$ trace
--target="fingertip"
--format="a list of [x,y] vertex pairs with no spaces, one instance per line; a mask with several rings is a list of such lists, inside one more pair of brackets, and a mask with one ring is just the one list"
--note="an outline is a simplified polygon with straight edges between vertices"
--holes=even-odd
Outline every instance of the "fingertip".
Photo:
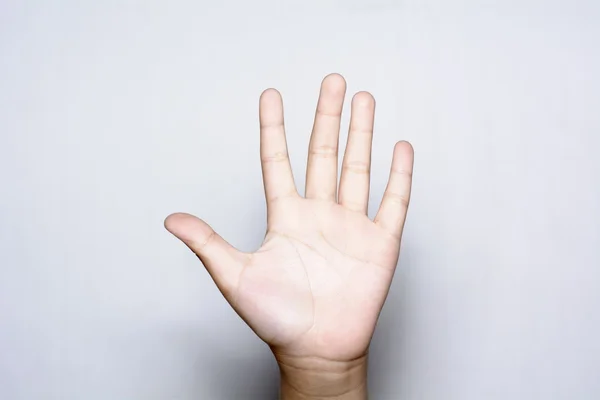
[[273,88],[267,88],[262,92],[260,96],[260,100],[261,102],[268,101],[278,100],[282,97],[280,92],[277,89]]
[[170,232],[172,232],[174,225],[176,225],[178,220],[180,220],[184,214],[185,213],[174,213],[169,215],[164,219],[164,220],[163,224],[166,230]]
[[337,73],[331,73],[326,75],[322,82],[322,88],[332,92],[345,92],[347,84],[345,78],[341,74]]
[[261,121],[261,125],[279,125],[283,123],[283,101],[280,92],[276,89],[270,88],[267,89],[261,94],[259,102],[259,116]]
[[212,229],[202,220],[190,214],[178,212],[170,215],[165,219],[164,224],[165,228],[176,237],[186,242],[194,241],[207,235]]
[[411,143],[407,141],[403,140],[396,143],[394,149],[394,156],[399,155],[397,156],[404,157],[408,157],[412,158],[414,155],[414,149]]
[[407,141],[400,141],[395,144],[391,168],[393,174],[398,174],[405,175],[412,178],[412,174],[414,165],[414,150],[411,144]]
[[369,92],[365,91],[358,91],[353,97],[352,102],[355,106],[367,108],[374,108],[375,104],[375,99],[373,95]]
[[412,145],[409,141],[403,140],[396,142],[396,147],[399,147],[404,148],[410,151],[413,151],[414,149]]

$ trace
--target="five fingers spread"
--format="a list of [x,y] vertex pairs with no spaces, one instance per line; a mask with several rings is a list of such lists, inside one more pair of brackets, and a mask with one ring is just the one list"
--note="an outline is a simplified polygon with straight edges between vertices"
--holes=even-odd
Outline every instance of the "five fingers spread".
[[[410,198],[414,153],[409,142],[396,142],[388,183],[374,222],[367,218],[375,107],[375,99],[367,92],[359,92],[352,99],[347,143],[338,184],[338,148],[340,123],[346,90],[346,82],[339,74],[330,74],[322,82],[310,143],[306,179],[306,198],[302,198],[296,189],[286,143],[283,103],[280,93],[274,89],[264,90],[259,101],[260,136],[260,155],[267,209],[267,234],[262,246],[252,254],[241,252],[222,238],[205,222],[189,214],[181,213],[171,214],[164,222],[166,229],[188,246],[203,263],[219,289],[236,311],[263,340],[270,345],[282,365],[281,358],[301,360],[302,371],[288,372],[301,374],[299,382],[309,382],[315,396],[351,393],[366,399],[366,386],[349,383],[347,372],[361,366],[356,382],[366,382],[366,354],[382,306],[387,296],[398,257],[399,246]],[[322,374],[343,373],[343,380],[320,379]]]
[[[337,187],[338,146],[340,123],[346,88],[345,79],[337,74],[330,74],[322,82],[310,144],[306,180],[306,198],[336,202],[346,208],[366,215],[368,206],[370,179],[371,153],[375,110],[375,101],[372,95],[366,92],[359,92],[353,98],[351,107],[352,111],[346,149],[342,165],[339,193]],[[261,94],[259,107],[260,127],[260,153],[264,185],[268,209],[279,199],[299,196],[295,185],[289,158],[285,133],[282,97],[276,89],[268,89]],[[217,234],[203,221],[191,215],[179,213],[169,216],[165,221],[165,227],[198,255],[221,290],[226,293],[234,288],[248,256],[233,247]],[[396,144],[388,183],[378,212],[374,221],[378,226],[399,239],[403,229],[410,197],[414,154],[412,146],[403,141]]]

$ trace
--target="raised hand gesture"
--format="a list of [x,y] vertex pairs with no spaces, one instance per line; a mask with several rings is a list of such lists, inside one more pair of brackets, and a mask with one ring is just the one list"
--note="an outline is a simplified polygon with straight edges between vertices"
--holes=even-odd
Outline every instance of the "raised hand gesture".
[[166,219],[165,227],[196,253],[229,303],[259,337],[270,346],[279,364],[282,375],[282,399],[336,398],[341,399],[366,399],[366,354],[381,309],[386,298],[398,259],[401,237],[409,203],[414,151],[408,142],[398,142],[395,147],[389,180],[380,207],[373,221],[367,217],[375,101],[368,92],[358,92],[352,100],[348,141],[342,165],[339,187],[337,183],[339,130],[346,85],[341,75],[331,74],[322,83],[309,149],[305,197],[299,194],[295,186],[286,143],[282,100],[278,91],[267,89],[260,97],[260,152],[268,214],[266,235],[262,246],[253,253],[244,253],[231,246],[203,221],[188,214],[173,214]]

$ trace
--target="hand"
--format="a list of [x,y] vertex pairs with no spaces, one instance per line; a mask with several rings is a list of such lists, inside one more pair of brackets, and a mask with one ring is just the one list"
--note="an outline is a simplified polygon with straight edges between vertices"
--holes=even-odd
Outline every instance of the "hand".
[[371,154],[375,101],[369,93],[361,92],[354,95],[347,148],[344,156],[339,189],[337,185],[338,143],[341,113],[346,89],[345,81],[339,74],[326,76],[322,84],[309,149],[305,197],[301,197],[296,190],[289,161],[285,135],[282,99],[276,90],[268,89],[260,97],[260,151],[268,215],[266,236],[261,247],[253,253],[244,253],[231,246],[204,222],[188,214],[173,214],[166,219],[165,227],[196,253],[231,306],[271,348],[279,362],[289,398],[306,398],[346,394],[361,393],[351,398],[367,398],[364,383],[367,350],[381,309],[386,298],[398,259],[400,242],[410,197],[413,151],[410,143],[400,142],[395,145],[389,181],[380,208],[373,222],[367,216]]

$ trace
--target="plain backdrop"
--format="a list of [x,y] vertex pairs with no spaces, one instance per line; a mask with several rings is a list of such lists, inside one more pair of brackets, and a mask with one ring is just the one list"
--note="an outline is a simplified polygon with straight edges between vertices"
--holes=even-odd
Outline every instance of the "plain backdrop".
[[[276,399],[278,383],[277,368],[268,350],[226,303],[195,256],[163,229],[163,218],[172,212],[185,211],[200,216],[237,247],[249,251],[259,246],[265,231],[265,212],[258,154],[258,96],[264,88],[277,87],[284,96],[291,157],[299,189],[303,192],[307,147],[320,81],[328,72],[340,72],[348,79],[348,100],[356,90],[370,90],[378,100],[370,213],[377,209],[387,178],[394,142],[404,138],[416,148],[413,200],[405,232],[400,263],[372,345],[370,361],[370,390],[372,399],[394,400],[599,399],[600,391],[600,3],[593,1],[358,0],[252,1],[4,1],[0,2],[0,394],[2,400],[194,400]],[[347,112],[340,142],[344,148]]]

